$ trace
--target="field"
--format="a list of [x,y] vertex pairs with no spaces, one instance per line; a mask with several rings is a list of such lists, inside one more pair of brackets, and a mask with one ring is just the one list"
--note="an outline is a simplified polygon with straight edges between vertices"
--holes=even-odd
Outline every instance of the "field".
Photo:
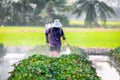
[[[107,48],[116,48],[114,47],[120,46],[120,29],[106,29],[98,28],[100,29],[95,28],[89,29],[91,28],[63,28],[68,44],[75,46],[83,47],[87,47],[94,48],[92,47]],[[34,46],[42,44],[46,44],[44,32],[44,28],[42,27],[8,27],[4,26],[6,27],[1,27],[0,30],[0,43],[4,43],[5,46]]]
[[[120,22],[118,21],[107,21],[106,24],[108,28],[110,27],[117,28],[115,27],[120,28]],[[76,20],[70,20],[69,23],[70,21],[70,25],[78,25],[76,26],[80,25],[84,25],[84,21]],[[98,23],[102,25],[103,23],[104,22],[99,21]],[[104,26],[100,26],[102,27]]]

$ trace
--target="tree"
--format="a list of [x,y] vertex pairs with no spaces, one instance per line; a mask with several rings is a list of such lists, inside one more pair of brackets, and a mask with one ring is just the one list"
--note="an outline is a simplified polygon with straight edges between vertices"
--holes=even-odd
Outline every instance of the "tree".
[[4,25],[4,21],[6,8],[6,2],[8,1],[4,0],[0,0],[0,25]]
[[74,11],[73,12],[73,13],[77,13],[79,17],[82,13],[85,13],[86,15],[85,19],[85,23],[86,25],[90,25],[98,27],[100,27],[100,25],[98,23],[99,18],[101,20],[105,23],[106,22],[106,18],[109,17],[111,17],[111,15],[115,14],[114,9],[113,11],[112,7],[109,6],[105,3],[101,1],[97,0],[78,0],[76,3],[76,7]]
[[[64,15],[60,15],[59,13],[63,12],[66,6],[66,0],[30,0],[30,4],[31,3],[36,5],[36,7],[33,11],[33,16],[35,16],[31,18],[35,19],[32,21],[35,21],[35,24],[41,23],[42,25],[45,18],[50,20],[46,21],[49,22],[50,22],[55,18],[60,18]],[[63,16],[62,20],[64,18]],[[65,19],[67,19],[66,17]]]
[[27,24],[29,20],[28,21],[29,15],[30,12],[31,14],[30,10],[31,12],[33,10],[31,6],[29,4],[29,0],[18,0],[17,2],[10,0],[7,1],[7,6],[5,14],[4,22],[8,25],[23,25]]
[[[11,0],[1,0],[0,3],[0,23],[2,24],[4,23],[8,25],[41,25],[43,21],[42,18],[42,16],[40,15],[43,10],[46,9],[48,14],[49,14],[49,15],[53,20],[56,17],[60,17],[59,14],[60,12],[64,11],[65,5],[66,7],[65,3],[66,5],[66,0],[13,0],[15,1]],[[2,6],[4,1],[6,1],[6,7]],[[57,10],[57,14],[56,12]],[[62,14],[61,16],[63,16]]]
[[54,19],[59,18],[64,25],[67,25],[68,23],[67,17],[63,15],[65,14],[64,13],[67,9],[67,8],[66,4],[65,6],[66,2],[65,0],[51,0],[48,2],[47,3],[44,9],[42,10],[41,15],[44,20],[45,23],[52,22]]
[[42,10],[41,15],[41,16],[43,19],[45,24],[51,22],[52,22],[54,13],[55,13],[55,9],[54,11],[55,7],[55,3],[53,1],[49,1],[46,5],[46,7]]

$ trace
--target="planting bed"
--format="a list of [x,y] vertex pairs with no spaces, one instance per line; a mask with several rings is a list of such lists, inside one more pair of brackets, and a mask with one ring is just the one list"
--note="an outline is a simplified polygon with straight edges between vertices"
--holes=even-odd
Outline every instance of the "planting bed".
[[[38,53],[39,55],[35,55],[30,56],[27,58],[19,62],[19,64],[14,64],[15,69],[11,72],[11,76],[7,79],[10,80],[74,80],[72,79],[81,80],[79,79],[84,80],[99,80],[101,79],[97,76],[96,71],[91,65],[91,63],[88,59],[86,55],[82,53],[81,49],[76,47],[70,47],[70,48],[72,52],[72,54],[68,55],[62,55],[61,57],[57,58],[49,57],[44,55],[40,55],[41,54],[39,53]],[[44,48],[44,46],[37,48],[38,52],[40,50],[38,49]]]

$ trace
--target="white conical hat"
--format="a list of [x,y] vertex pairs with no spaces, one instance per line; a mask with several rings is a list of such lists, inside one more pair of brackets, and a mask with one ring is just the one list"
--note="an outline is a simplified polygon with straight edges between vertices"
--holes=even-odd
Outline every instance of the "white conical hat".
[[62,26],[62,25],[59,19],[55,19],[52,25],[52,27],[54,27],[61,28]]

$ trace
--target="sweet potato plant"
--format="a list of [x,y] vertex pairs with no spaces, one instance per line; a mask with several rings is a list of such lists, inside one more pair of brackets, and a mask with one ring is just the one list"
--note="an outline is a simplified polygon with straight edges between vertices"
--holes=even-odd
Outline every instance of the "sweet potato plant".
[[[70,47],[73,53],[74,54],[66,55],[62,55],[61,57],[57,58],[50,57],[43,55],[35,55],[37,54],[28,57],[28,58],[25,59],[19,62],[19,64],[14,64],[14,68],[16,68],[11,72],[11,76],[7,79],[10,80],[99,80],[101,79],[97,76],[96,71],[91,65],[91,64],[90,60],[89,62],[86,56],[84,55],[82,55],[82,53],[80,49],[81,48],[71,47]],[[75,54],[76,53],[78,54]]]

